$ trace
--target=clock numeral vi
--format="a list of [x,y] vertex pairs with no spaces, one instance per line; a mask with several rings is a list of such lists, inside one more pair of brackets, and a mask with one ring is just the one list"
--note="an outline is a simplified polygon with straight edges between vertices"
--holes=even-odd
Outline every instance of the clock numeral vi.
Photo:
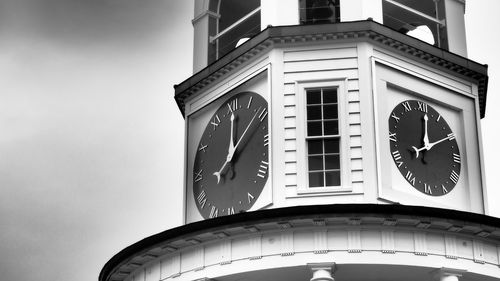
[[424,192],[427,194],[429,194],[433,195],[432,194],[431,186],[430,186],[426,183],[424,183]]

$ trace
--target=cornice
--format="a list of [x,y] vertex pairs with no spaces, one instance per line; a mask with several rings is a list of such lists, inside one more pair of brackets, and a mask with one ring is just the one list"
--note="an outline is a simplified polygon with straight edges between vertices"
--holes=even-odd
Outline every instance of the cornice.
[[252,58],[276,46],[283,47],[289,45],[305,43],[334,42],[338,43],[353,42],[367,42],[393,51],[427,65],[478,84],[480,112],[480,117],[484,118],[485,112],[488,79],[486,66],[436,47],[414,38],[398,32],[378,23],[369,20],[367,21],[345,22],[332,24],[312,25],[302,25],[269,27],[223,57],[200,71],[181,83],[175,86],[175,99],[182,114],[185,115],[185,100],[201,91],[218,79]]
[[159,257],[180,252],[211,243],[229,239],[235,239],[252,235],[273,232],[294,231],[314,228],[343,230],[348,229],[371,229],[381,231],[412,231],[416,233],[432,233],[457,236],[494,245],[500,246],[500,219],[483,215],[459,211],[416,206],[365,204],[340,204],[336,205],[323,205],[303,206],[255,211],[216,218],[189,224],[165,231],[146,238],[122,250],[107,262],[100,274],[99,281],[122,280],[136,269]]

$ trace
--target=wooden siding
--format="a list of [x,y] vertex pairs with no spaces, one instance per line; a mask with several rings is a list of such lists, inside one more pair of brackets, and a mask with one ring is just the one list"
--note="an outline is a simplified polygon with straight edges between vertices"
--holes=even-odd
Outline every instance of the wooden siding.
[[296,83],[303,81],[338,80],[346,79],[347,97],[343,97],[345,109],[345,116],[340,116],[341,128],[347,128],[347,132],[341,131],[341,137],[346,141],[348,153],[348,160],[342,163],[348,163],[346,167],[342,165],[342,169],[348,169],[346,178],[350,181],[342,187],[351,187],[363,184],[363,163],[361,139],[360,92],[359,94],[358,60],[357,48],[353,46],[338,48],[330,48],[311,50],[293,50],[285,51],[283,55],[284,83],[284,121],[285,183],[286,187],[298,187],[298,176],[297,161],[306,161],[305,155],[297,155],[297,146],[305,146],[305,140],[297,138],[297,126],[305,126],[304,120],[298,120],[297,114],[298,106],[305,106],[297,103],[303,98],[296,96]]

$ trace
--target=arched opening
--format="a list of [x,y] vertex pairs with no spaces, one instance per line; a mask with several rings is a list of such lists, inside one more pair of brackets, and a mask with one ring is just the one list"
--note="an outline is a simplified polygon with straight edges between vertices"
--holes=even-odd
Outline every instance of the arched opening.
[[212,18],[209,25],[210,45],[208,54],[210,63],[220,58],[225,55],[248,39],[259,33],[261,29],[260,0],[211,0],[209,6],[210,10],[217,16]]
[[441,48],[448,49],[447,34],[445,24],[444,1],[440,0],[383,0],[383,17],[384,25],[433,45]]

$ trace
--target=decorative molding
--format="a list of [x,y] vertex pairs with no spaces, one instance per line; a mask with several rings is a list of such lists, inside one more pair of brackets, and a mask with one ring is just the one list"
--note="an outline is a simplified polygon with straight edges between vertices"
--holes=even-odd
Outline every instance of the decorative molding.
[[327,231],[326,229],[324,230],[314,231],[314,251],[312,251],[316,254],[324,254],[328,252],[327,237]]
[[451,235],[445,235],[445,256],[450,259],[457,259],[458,257],[457,250],[456,237]]
[[389,253],[394,254],[395,252],[394,236],[394,232],[389,230],[382,230],[381,233],[381,240],[382,252],[385,253]]
[[220,254],[221,260],[220,265],[229,264],[232,262],[231,250],[232,244],[231,245],[231,240],[225,240],[220,243]]
[[294,237],[294,233],[291,231],[289,232],[285,232],[281,234],[281,255],[284,256],[289,256],[294,254],[294,240],[293,242]]
[[358,253],[362,252],[361,243],[361,235],[360,230],[349,230],[347,231],[348,237],[348,252],[351,253]]
[[472,240],[473,248],[473,258],[474,262],[482,264],[486,263],[485,262],[484,253],[484,249],[482,241],[474,240]]
[[203,246],[195,248],[195,252],[194,253],[196,261],[197,261],[196,264],[198,264],[198,267],[194,268],[195,271],[197,271],[201,270],[205,268],[205,258],[204,260],[205,254],[205,248]]
[[414,254],[419,255],[425,256],[428,254],[427,249],[426,233],[422,232],[414,232]]
[[249,238],[249,259],[252,260],[261,259],[262,257],[262,237],[261,235],[257,235]]

